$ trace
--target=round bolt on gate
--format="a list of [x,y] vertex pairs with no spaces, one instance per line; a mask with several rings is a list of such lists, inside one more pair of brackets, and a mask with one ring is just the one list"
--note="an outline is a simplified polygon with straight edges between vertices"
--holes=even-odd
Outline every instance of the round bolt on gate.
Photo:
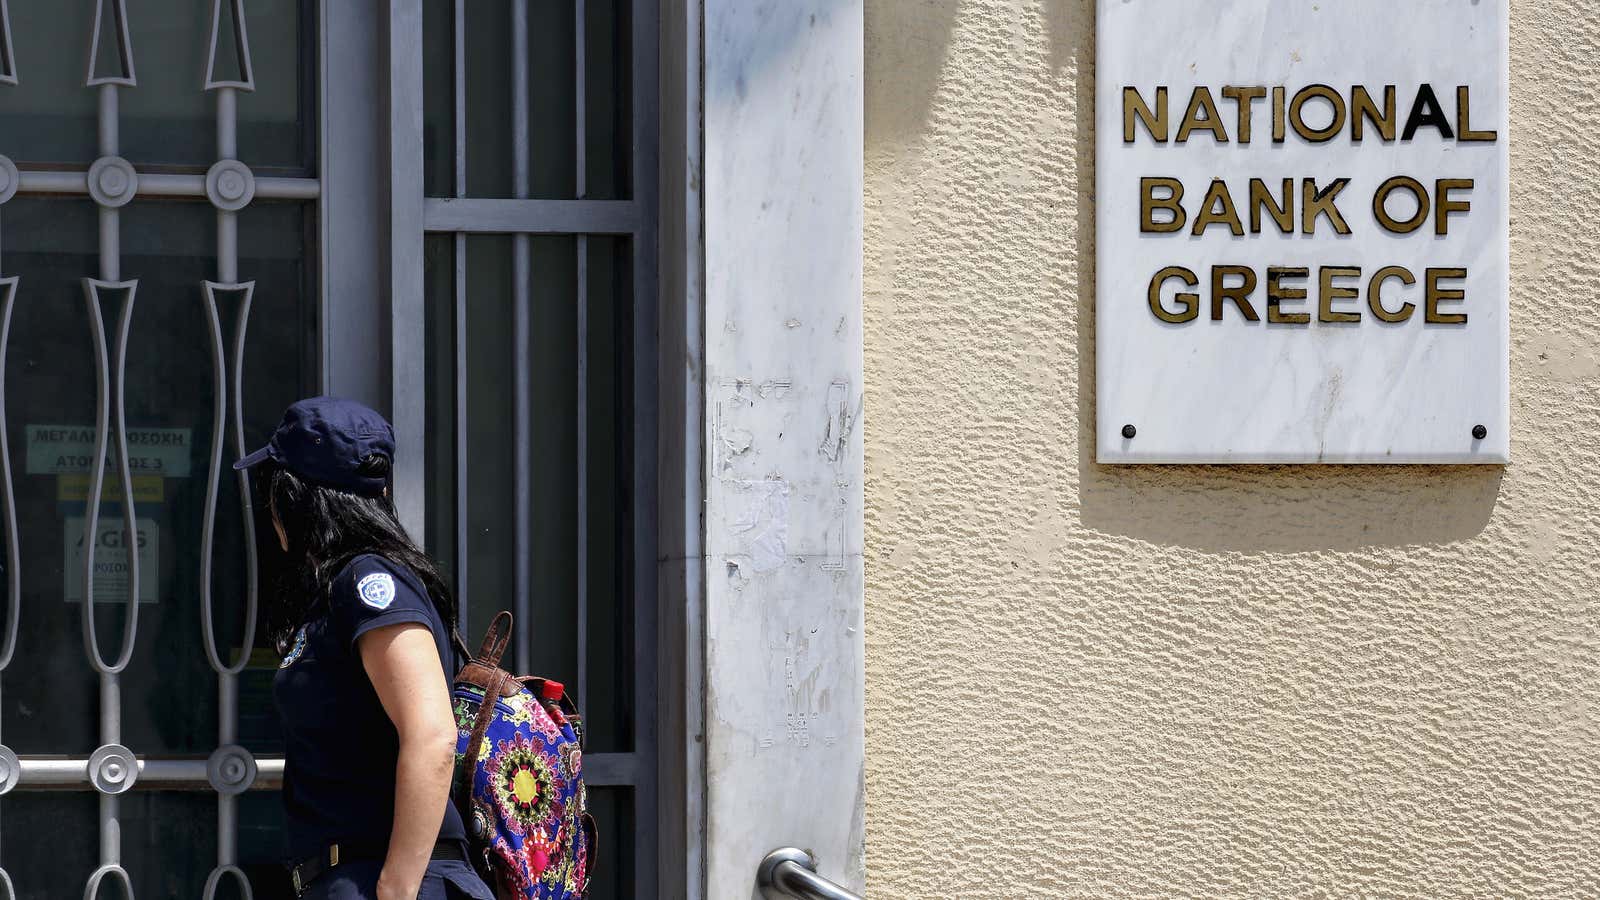
[[107,208],[118,208],[132,201],[137,193],[138,185],[138,176],[132,165],[122,157],[108,156],[96,160],[91,166],[87,175],[87,187],[91,196],[98,205]]
[[1121,436],[1125,439],[1133,439],[1137,433],[1136,427],[1132,424],[1125,424],[1121,430]]
[[90,757],[88,763],[88,775],[96,790],[104,794],[118,794],[129,790],[137,779],[138,765],[133,753],[127,747],[116,744],[107,744],[97,749]]
[[7,157],[0,155],[0,205],[13,198],[20,186],[20,174],[13,162]]
[[1481,424],[1473,426],[1472,433],[1473,438],[1477,440],[1482,440],[1486,438],[1488,432],[1486,427]]
[[17,756],[9,747],[0,744],[0,794],[9,793],[19,782],[21,775],[21,766]]
[[231,159],[217,162],[208,171],[206,179],[207,197],[216,208],[226,211],[238,211],[248,205],[253,199],[256,188],[253,172],[240,161]]
[[258,776],[257,762],[249,751],[238,745],[226,745],[216,749],[207,761],[207,779],[215,791],[227,795],[236,795],[248,789]]

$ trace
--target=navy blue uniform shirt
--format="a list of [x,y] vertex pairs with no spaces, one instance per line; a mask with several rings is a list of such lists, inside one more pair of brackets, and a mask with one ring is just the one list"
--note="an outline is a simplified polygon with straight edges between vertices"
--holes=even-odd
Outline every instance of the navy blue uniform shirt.
[[[404,623],[424,624],[433,634],[447,679],[456,673],[448,632],[419,579],[407,568],[371,554],[355,557],[335,578],[327,605],[318,607],[298,633],[274,680],[274,697],[286,729],[286,763],[283,796],[286,808],[289,857],[296,860],[321,853],[332,842],[361,851],[382,853],[393,825],[398,736],[364,669],[356,644],[358,637],[375,628]],[[447,803],[439,838],[465,840],[464,826],[453,803]]]

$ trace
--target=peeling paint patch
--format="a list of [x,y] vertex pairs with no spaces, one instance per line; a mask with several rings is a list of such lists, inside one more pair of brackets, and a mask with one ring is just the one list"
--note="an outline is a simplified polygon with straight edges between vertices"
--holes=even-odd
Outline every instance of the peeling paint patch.
[[748,451],[754,440],[753,433],[747,429],[733,426],[723,428],[720,436],[724,445],[732,454],[737,455]]
[[753,480],[737,480],[725,479],[723,483],[725,504],[724,520],[729,533],[737,543],[736,555],[742,559],[729,564],[739,566],[742,572],[745,559],[754,573],[770,572],[782,567],[787,559],[787,542],[789,523],[789,483],[779,479]]
[[826,406],[827,419],[818,451],[830,462],[837,464],[845,459],[850,435],[854,425],[855,418],[850,402],[850,384],[848,380],[838,379],[830,384],[827,395]]

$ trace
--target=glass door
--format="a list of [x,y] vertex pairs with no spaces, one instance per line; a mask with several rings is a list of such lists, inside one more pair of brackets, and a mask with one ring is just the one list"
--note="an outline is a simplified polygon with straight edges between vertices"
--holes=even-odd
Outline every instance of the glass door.
[[252,512],[245,482],[225,465],[243,447],[260,443],[284,405],[320,386],[318,6],[305,0],[215,0],[67,0],[39,3],[0,2],[0,485],[4,600],[0,667],[0,897],[287,897],[280,861],[280,738],[267,691],[278,656],[256,639]]

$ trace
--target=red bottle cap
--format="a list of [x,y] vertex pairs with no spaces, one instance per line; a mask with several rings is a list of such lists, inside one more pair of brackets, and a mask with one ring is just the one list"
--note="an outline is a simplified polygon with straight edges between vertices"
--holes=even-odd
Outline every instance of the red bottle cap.
[[559,682],[551,680],[545,680],[541,686],[540,691],[540,696],[544,699],[554,701],[558,701],[564,696],[564,685]]

